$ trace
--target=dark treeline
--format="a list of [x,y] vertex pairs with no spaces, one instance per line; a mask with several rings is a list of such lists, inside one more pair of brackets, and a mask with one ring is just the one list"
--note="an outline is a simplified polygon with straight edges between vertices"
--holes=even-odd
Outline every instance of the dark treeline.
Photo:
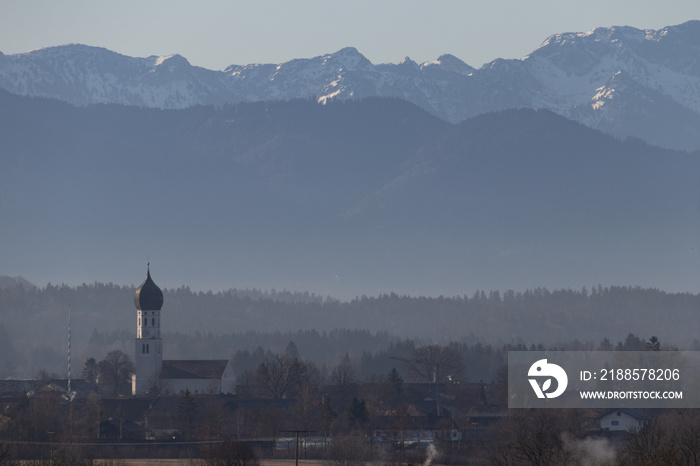
[[[588,347],[596,347],[604,340],[614,347],[631,335],[653,335],[680,348],[691,348],[695,342],[700,296],[689,293],[672,293],[636,287],[595,287],[578,290],[549,290],[542,288],[520,292],[478,291],[471,296],[447,297],[415,297],[387,294],[375,297],[360,297],[346,303],[305,293],[250,291],[196,292],[184,287],[164,291],[163,330],[166,358],[231,358],[239,351],[281,351],[293,340],[302,355],[321,365],[333,365],[346,356],[358,361],[408,339],[418,346],[431,343],[475,345],[534,344],[552,345],[575,342]],[[3,376],[31,376],[42,367],[61,374],[66,360],[69,308],[72,322],[72,349],[74,359],[99,358],[115,348],[132,354],[137,315],[133,304],[134,287],[95,283],[74,287],[50,284],[43,287],[11,286],[0,289],[0,307],[3,319],[0,323],[0,366]]]

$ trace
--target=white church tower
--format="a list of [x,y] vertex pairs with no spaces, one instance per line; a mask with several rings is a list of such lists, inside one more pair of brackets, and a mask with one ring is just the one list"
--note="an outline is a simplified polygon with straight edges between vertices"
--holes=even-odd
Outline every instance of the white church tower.
[[160,332],[160,313],[163,302],[163,295],[161,290],[153,281],[150,275],[150,264],[149,262],[146,279],[135,292],[134,300],[137,311],[137,330],[135,342],[135,355],[134,359],[135,373],[132,377],[132,395],[145,395],[160,375],[163,366],[162,343]]

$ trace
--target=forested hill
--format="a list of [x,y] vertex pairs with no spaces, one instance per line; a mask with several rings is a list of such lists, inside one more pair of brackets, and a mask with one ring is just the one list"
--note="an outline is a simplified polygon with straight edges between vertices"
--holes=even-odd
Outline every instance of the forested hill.
[[656,287],[671,291],[698,291],[700,155],[663,150],[634,140],[621,141],[547,111],[512,110],[482,115],[453,126],[406,102],[395,99],[369,99],[320,105],[312,101],[266,102],[169,110],[103,105],[76,107],[47,99],[20,97],[0,91],[0,255],[4,273],[19,274],[36,283],[132,283],[140,277],[147,256],[156,264],[154,280],[162,287],[190,286],[196,289],[252,288],[308,290],[342,299],[392,292],[429,296],[471,294],[478,289],[576,288],[599,283]]
[[[349,352],[359,357],[364,351],[375,352],[401,339],[410,338],[424,344],[456,342],[494,344],[514,343],[551,344],[574,342],[597,344],[606,338],[614,344],[633,333],[642,337],[657,336],[663,343],[689,349],[698,337],[695,330],[700,322],[700,295],[686,293],[673,293],[635,287],[595,287],[579,290],[549,290],[542,288],[520,292],[477,292],[472,296],[450,297],[412,297],[393,294],[359,298],[346,302],[300,293],[246,291],[196,292],[187,288],[165,289],[162,322],[167,357],[231,357],[237,350],[252,350],[267,345],[281,352],[291,338],[308,356],[334,358]],[[4,311],[0,331],[0,369],[14,359],[29,368],[62,366],[66,350],[69,307],[71,311],[74,361],[90,356],[100,358],[109,350],[117,348],[131,354],[136,325],[136,311],[133,305],[133,287],[94,283],[77,287],[48,285],[42,288],[10,287],[0,289],[0,308]]]

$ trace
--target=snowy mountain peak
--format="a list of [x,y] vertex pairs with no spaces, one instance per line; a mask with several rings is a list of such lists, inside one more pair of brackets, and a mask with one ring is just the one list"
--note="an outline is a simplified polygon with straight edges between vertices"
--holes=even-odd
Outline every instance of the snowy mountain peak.
[[372,65],[371,62],[354,47],[346,47],[332,54],[327,55],[323,57],[323,65],[327,66],[330,65],[337,65],[351,69],[361,69],[366,68]]
[[435,67],[439,67],[447,71],[448,71],[464,75],[470,75],[475,69],[453,55],[449,54],[440,55],[437,60],[426,62],[421,65],[421,68]]
[[109,64],[132,62],[133,58],[114,52],[102,47],[98,47],[79,44],[66,44],[68,45],[55,46],[37,49],[29,52],[8,56],[21,62],[28,63],[32,63],[37,66],[45,66],[49,65],[58,66],[64,65],[71,63],[82,68],[97,68]]
[[366,58],[354,47],[346,47],[341,49],[333,54],[332,55],[339,57],[345,56],[348,57],[359,57],[363,59]]
[[534,53],[551,48],[558,48],[575,46],[580,47],[591,47],[595,44],[610,46],[615,43],[617,47],[651,47],[653,43],[673,43],[677,45],[681,45],[685,48],[700,48],[700,21],[693,20],[676,26],[668,26],[659,30],[643,30],[628,26],[599,27],[586,32],[556,34],[547,38]]
[[[682,113],[684,120],[678,124],[684,128],[700,126],[700,21],[690,21],[658,30],[642,30],[627,26],[599,27],[586,32],[555,34],[546,39],[541,46],[522,59],[497,59],[476,70],[453,55],[446,54],[420,65],[407,57],[397,64],[373,64],[354,47],[347,47],[332,53],[275,64],[230,65],[223,73],[193,66],[180,54],[135,59],[102,48],[76,44],[47,48],[16,55],[0,55],[0,87],[16,94],[57,98],[79,105],[94,103],[111,103],[167,108],[181,108],[198,104],[217,104],[250,101],[313,98],[320,102],[336,99],[356,99],[374,96],[405,99],[450,122],[458,122],[482,113],[514,108],[544,108],[594,127],[623,136],[633,135],[652,142],[666,140],[660,132]],[[619,123],[624,117],[633,120],[642,114],[650,116],[646,129]],[[678,138],[673,147],[697,147]],[[688,141],[695,140],[689,131]]]
[[626,42],[633,41],[638,42],[646,39],[649,32],[626,26],[615,26],[613,27],[600,27],[584,32],[572,32],[555,34],[549,37],[542,43],[538,49],[544,49],[550,47],[559,47],[568,46],[573,44],[612,43],[621,41]]
[[187,59],[178,54],[172,54],[174,55],[163,56],[157,58],[154,64],[155,67],[166,65],[170,67],[190,67],[191,65]]

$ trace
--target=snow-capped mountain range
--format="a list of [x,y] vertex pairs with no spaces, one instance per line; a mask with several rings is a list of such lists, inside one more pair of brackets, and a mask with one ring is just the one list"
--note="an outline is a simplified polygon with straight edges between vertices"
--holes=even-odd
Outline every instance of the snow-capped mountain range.
[[164,108],[182,108],[199,104],[219,104],[249,101],[314,98],[322,103],[332,99],[356,99],[373,96],[402,98],[447,121],[458,122],[483,113],[512,108],[544,108],[587,125],[622,137],[633,136],[661,146],[689,150],[700,149],[700,27],[700,21],[690,21],[658,30],[642,30],[629,27],[597,28],[588,32],[557,34],[546,39],[539,48],[521,59],[496,59],[477,70],[452,55],[442,55],[436,60],[418,64],[408,58],[397,64],[373,64],[354,48],[345,48],[337,52],[308,59],[297,59],[281,64],[232,65],[220,72],[193,66],[182,56],[132,58],[101,48],[82,45],[57,46],[15,55],[0,55],[0,87],[16,94],[57,98],[78,105],[109,103]]

